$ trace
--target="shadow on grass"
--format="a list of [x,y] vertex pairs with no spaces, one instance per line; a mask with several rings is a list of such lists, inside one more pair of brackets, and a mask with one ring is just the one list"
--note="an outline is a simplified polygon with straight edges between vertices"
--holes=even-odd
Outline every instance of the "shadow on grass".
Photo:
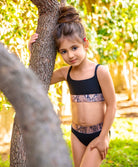
[[101,166],[102,167],[137,167],[138,165],[138,142],[137,142],[132,139],[123,139],[123,140],[116,138],[117,139],[111,140],[110,145],[110,150],[109,148],[108,153],[106,158],[103,162]]

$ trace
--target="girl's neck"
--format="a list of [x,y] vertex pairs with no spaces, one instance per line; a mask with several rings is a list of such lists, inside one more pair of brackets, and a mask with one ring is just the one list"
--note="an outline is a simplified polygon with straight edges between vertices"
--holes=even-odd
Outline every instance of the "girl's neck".
[[76,66],[72,66],[72,70],[78,71],[82,71],[88,69],[86,68],[90,68],[88,67],[93,63],[88,59],[86,58],[80,65]]

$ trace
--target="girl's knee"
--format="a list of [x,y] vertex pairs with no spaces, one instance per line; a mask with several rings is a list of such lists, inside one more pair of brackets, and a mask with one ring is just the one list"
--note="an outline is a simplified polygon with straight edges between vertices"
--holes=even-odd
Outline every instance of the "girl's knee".
[[102,160],[99,152],[97,148],[91,149],[90,149],[89,145],[88,148],[87,148],[83,157],[81,163],[80,167],[90,167],[94,166],[95,167],[99,167],[102,162]]

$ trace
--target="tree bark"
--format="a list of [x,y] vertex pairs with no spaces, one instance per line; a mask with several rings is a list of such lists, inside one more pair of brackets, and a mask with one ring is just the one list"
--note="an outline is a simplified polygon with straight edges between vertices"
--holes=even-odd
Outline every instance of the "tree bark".
[[[24,142],[28,159],[28,165],[31,167],[66,167],[70,167],[71,165],[65,142],[62,137],[62,133],[60,127],[60,123],[58,118],[53,109],[51,102],[46,94],[42,85],[34,74],[31,70],[25,68],[14,55],[9,54],[4,47],[0,44],[0,89],[5,95],[11,103],[15,109],[17,118],[19,121],[24,133]],[[17,165],[17,166],[21,166],[21,164]]]
[[37,33],[39,34],[39,38],[37,39],[35,43],[33,43],[31,51],[30,68],[38,75],[43,84],[46,91],[47,93],[49,86],[50,82],[53,71],[54,65],[55,64],[56,50],[54,41],[53,36],[53,31],[56,25],[56,24],[58,17],[59,5],[57,1],[58,0],[32,0],[32,1],[38,8],[39,13],[38,26],[36,32]]
[[[39,37],[36,42],[32,45],[31,56],[30,63],[30,67],[37,75],[42,82],[46,94],[48,90],[55,62],[56,52],[55,46],[53,38],[53,34],[52,34],[56,24],[58,16],[59,6],[57,0],[32,0],[33,3],[37,6],[39,13],[38,26],[36,31],[39,35]],[[26,158],[26,154],[23,142],[24,133],[23,129],[20,129],[20,125],[18,125],[18,118],[16,118],[14,122],[13,132],[11,144],[10,155],[11,167],[19,166],[19,164],[23,164],[20,166],[24,167],[28,166],[27,163],[28,155]],[[22,148],[18,147],[21,146]]]
[[11,141],[10,156],[10,167],[24,167],[28,166],[26,160],[26,152],[24,146],[22,131],[20,125],[18,121],[17,116],[15,116],[13,127],[13,131]]

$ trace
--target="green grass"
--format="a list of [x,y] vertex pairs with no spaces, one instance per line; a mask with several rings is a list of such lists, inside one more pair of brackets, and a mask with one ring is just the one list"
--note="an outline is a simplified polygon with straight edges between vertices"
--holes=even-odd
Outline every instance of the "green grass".
[[[103,162],[101,166],[102,167],[138,167],[138,119],[126,118],[116,118],[111,129],[111,138],[108,153],[105,160]],[[60,126],[62,127],[64,135],[64,139],[65,139],[68,145],[70,153],[70,157],[72,158],[71,148],[70,139],[70,126],[64,125]]]
[[[113,124],[111,131],[111,137],[110,144],[107,156],[105,160],[103,162],[101,166],[102,167],[138,167],[138,119],[126,118],[116,118]],[[70,125],[61,125],[64,135],[64,139],[66,140],[69,150],[71,159],[72,159],[71,147],[70,138]],[[9,157],[7,161],[2,161],[1,156],[0,159],[0,167],[9,167]]]
[[123,139],[125,140],[118,139],[114,139],[116,140],[112,140],[110,144],[110,148],[108,152],[108,154],[106,160],[104,160],[102,165],[100,166],[105,167],[112,167],[116,166],[121,167],[134,167],[138,166],[138,143],[131,139]]
[[3,161],[0,155],[0,167],[9,167],[10,166],[9,157],[7,160]]

